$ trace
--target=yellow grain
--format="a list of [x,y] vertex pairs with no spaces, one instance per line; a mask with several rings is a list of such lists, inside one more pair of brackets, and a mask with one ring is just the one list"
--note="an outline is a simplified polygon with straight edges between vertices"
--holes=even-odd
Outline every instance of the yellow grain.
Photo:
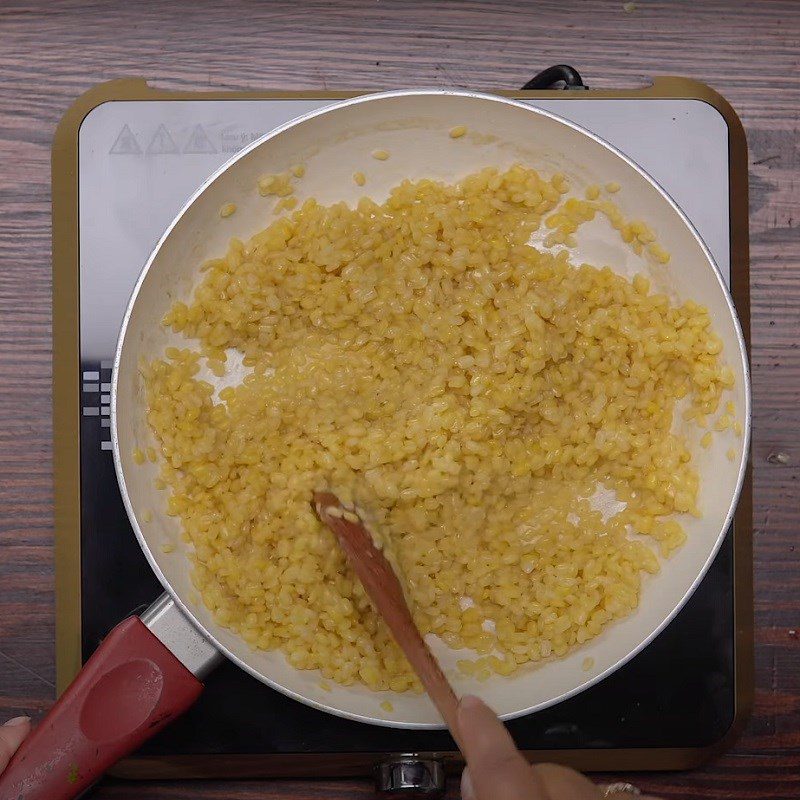
[[296,207],[298,203],[298,198],[291,196],[280,199],[276,204],[275,209],[276,213],[285,210],[292,210]]
[[263,176],[258,179],[257,183],[260,194],[266,196],[270,191],[274,183],[277,176],[269,174]]
[[647,251],[652,258],[659,263],[664,264],[668,263],[670,259],[670,254],[662,246],[654,242],[647,245]]
[[387,160],[390,156],[389,150],[381,149],[372,150],[371,157],[377,160],[383,161]]
[[449,137],[454,139],[463,137],[467,132],[467,127],[463,125],[459,125],[450,129],[449,133]]
[[292,173],[288,171],[280,174],[271,174],[262,176],[258,181],[258,185],[259,193],[263,196],[270,196],[287,197],[295,192],[292,183]]
[[215,376],[220,377],[224,376],[226,373],[225,366],[223,362],[215,359],[208,359],[208,365],[209,369]]
[[134,462],[138,465],[144,464],[145,460],[145,453],[138,447],[133,450],[132,455]]
[[364,186],[366,182],[366,178],[364,172],[356,171],[353,175],[353,179],[356,184],[360,186]]
[[236,211],[237,207],[235,203],[230,202],[221,206],[219,212],[220,218],[227,218],[233,215]]
[[715,422],[713,427],[715,431],[724,431],[728,429],[732,425],[732,421],[729,415],[724,414]]

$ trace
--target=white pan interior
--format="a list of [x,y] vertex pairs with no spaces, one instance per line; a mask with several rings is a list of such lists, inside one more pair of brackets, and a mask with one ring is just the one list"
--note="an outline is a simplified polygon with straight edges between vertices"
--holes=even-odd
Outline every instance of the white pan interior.
[[[307,703],[339,715],[383,725],[406,727],[441,727],[441,719],[426,696],[372,692],[359,686],[321,689],[319,673],[291,668],[280,652],[252,651],[238,636],[218,625],[199,601],[190,581],[187,549],[178,535],[178,522],[165,514],[166,494],[153,489],[154,465],[135,465],[132,450],[153,443],[146,423],[143,388],[137,373],[137,360],[154,358],[176,339],[159,325],[172,301],[189,297],[202,261],[223,254],[232,235],[245,239],[271,222],[274,199],[260,197],[255,182],[261,174],[283,171],[301,161],[308,170],[295,189],[300,201],[312,196],[322,203],[353,201],[365,193],[379,201],[403,178],[432,177],[452,181],[485,166],[507,167],[518,159],[545,172],[564,172],[577,194],[592,183],[618,182],[622,188],[614,199],[626,217],[646,220],[672,256],[668,266],[654,265],[635,255],[609,224],[599,219],[580,229],[577,258],[626,273],[647,272],[656,287],[667,290],[676,298],[692,298],[710,308],[716,331],[724,343],[723,355],[737,378],[730,396],[745,427],[744,435],[716,434],[710,450],[696,449],[702,481],[700,504],[703,519],[685,518],[688,543],[663,565],[660,575],[646,578],[639,610],[566,658],[521,670],[513,678],[494,677],[482,684],[451,669],[464,654],[431,642],[459,691],[479,694],[503,717],[515,717],[558,702],[600,680],[639,651],[672,618],[700,580],[724,537],[740,488],[748,448],[750,403],[746,361],[740,329],[718,270],[698,236],[667,196],[632,163],[594,136],[561,119],[512,101],[471,92],[392,92],[346,102],[302,118],[264,137],[229,162],[197,192],[158,244],[133,294],[117,353],[112,401],[112,435],[118,472],[133,527],[156,573],[197,625],[239,665],[269,685]],[[447,133],[454,125],[467,125],[470,134],[453,141]],[[238,206],[232,218],[220,220],[219,207],[230,201]],[[356,169],[367,173],[368,185],[359,189],[351,178]],[[376,147],[391,151],[390,160],[380,162],[369,157]],[[160,548],[167,541],[177,548],[167,555]],[[380,707],[387,698],[395,709],[389,713]],[[586,672],[582,663],[590,656],[594,666]],[[725,456],[730,447],[736,452],[733,462]]]

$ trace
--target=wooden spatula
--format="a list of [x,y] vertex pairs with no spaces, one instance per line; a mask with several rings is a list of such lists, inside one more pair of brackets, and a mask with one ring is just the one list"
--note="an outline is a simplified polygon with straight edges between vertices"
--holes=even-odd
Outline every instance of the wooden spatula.
[[458,699],[435,658],[423,639],[412,618],[402,587],[394,570],[382,551],[375,545],[373,537],[358,514],[344,506],[335,494],[327,491],[318,491],[313,494],[313,506],[320,520],[334,532],[352,567],[378,611],[381,615],[442,716],[456,742],[462,751],[457,723]]

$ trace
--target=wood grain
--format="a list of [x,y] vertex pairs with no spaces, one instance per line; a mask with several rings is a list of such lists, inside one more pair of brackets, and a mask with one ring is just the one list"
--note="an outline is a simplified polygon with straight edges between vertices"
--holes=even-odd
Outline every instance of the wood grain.
[[[729,99],[744,120],[751,149],[752,345],[755,412],[754,437],[757,683],[755,715],[734,750],[709,767],[687,774],[636,776],[636,783],[667,798],[797,798],[800,794],[800,562],[797,478],[800,455],[800,298],[800,139],[798,135],[800,11],[796,2],[642,1],[628,14],[619,0],[582,2],[345,0],[338,2],[271,2],[206,0],[118,2],[4,0],[0,10],[0,717],[47,709],[53,698],[53,578],[50,395],[50,258],[49,149],[54,127],[72,99],[95,83],[117,77],[144,75],[163,87],[194,89],[379,89],[426,85],[516,89],[541,67],[560,62],[574,64],[593,86],[620,87],[643,84],[656,73],[685,75],[706,81]],[[102,799],[366,798],[372,794],[368,782],[103,784],[95,795]],[[771,463],[766,457],[781,451],[789,463]]]

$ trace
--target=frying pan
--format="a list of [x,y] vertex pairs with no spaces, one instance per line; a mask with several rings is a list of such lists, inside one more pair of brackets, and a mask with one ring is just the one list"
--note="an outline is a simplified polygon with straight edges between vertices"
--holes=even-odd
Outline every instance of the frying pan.
[[[351,180],[355,169],[368,172],[368,194],[380,202],[401,179],[429,177],[451,181],[485,166],[506,167],[520,160],[546,173],[561,172],[569,178],[572,192],[582,193],[589,184],[615,182],[622,187],[615,200],[625,216],[647,220],[672,256],[668,265],[654,265],[637,256],[600,218],[580,228],[574,260],[609,265],[623,274],[648,273],[654,287],[677,300],[691,298],[708,307],[736,381],[731,394],[745,431],[737,438],[731,431],[716,435],[711,449],[694,448],[701,478],[700,519],[684,519],[688,542],[653,576],[646,576],[639,609],[569,656],[477,685],[455,676],[456,691],[478,691],[503,718],[518,717],[559,702],[603,679],[643,649],[675,615],[704,576],[728,529],[743,480],[750,429],[750,394],[747,361],[741,329],[718,267],[694,228],[668,195],[630,159],[585,129],[521,102],[475,92],[428,90],[391,92],[351,99],[301,117],[263,136],[224,165],[195,192],[161,238],[140,275],[124,318],[115,359],[111,401],[113,454],[122,496],[134,531],[149,562],[167,592],[141,618],[131,617],[112,631],[59,702],[19,752],[0,782],[0,798],[61,800],[78,795],[111,764],[147,739],[190,705],[202,690],[200,679],[223,655],[269,686],[318,709],[366,723],[409,728],[442,728],[442,722],[427,696],[373,692],[361,686],[321,688],[319,673],[291,668],[280,651],[257,651],[219,624],[197,598],[190,581],[188,555],[175,518],[166,515],[164,494],[153,488],[156,465],[134,463],[133,451],[153,444],[145,419],[145,394],[137,367],[139,359],[160,356],[168,345],[186,343],[159,324],[174,299],[187,298],[198,281],[201,262],[224,253],[231,236],[245,240],[267,223],[269,204],[257,191],[257,177],[303,162],[308,170],[295,191],[300,201],[312,196],[322,203],[353,201],[366,192]],[[466,655],[431,642],[446,669]],[[466,125],[470,133],[455,142],[447,133],[455,125]],[[220,220],[220,206],[233,201],[238,208],[231,218]],[[376,148],[391,151],[388,161],[373,161],[368,155]],[[394,705],[391,714],[380,707],[386,698]],[[582,668],[588,655],[595,664],[590,672]],[[178,545],[173,553],[161,549],[165,543]],[[219,385],[221,380],[208,373],[204,378]]]

